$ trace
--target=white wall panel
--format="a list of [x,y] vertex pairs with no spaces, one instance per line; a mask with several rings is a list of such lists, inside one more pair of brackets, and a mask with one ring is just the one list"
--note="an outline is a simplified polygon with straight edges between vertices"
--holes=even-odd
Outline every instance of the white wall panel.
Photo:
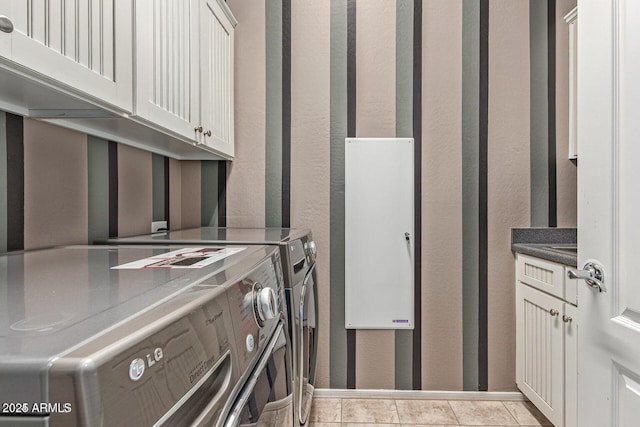
[[345,308],[345,326],[349,329],[412,329],[414,325],[414,189],[413,164],[414,142],[412,138],[347,138],[345,145]]

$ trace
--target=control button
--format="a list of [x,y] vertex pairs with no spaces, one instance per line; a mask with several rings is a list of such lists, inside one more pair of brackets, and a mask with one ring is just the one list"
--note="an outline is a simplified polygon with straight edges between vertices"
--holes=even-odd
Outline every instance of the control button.
[[269,287],[260,289],[257,293],[256,298],[256,302],[257,310],[259,318],[263,323],[267,321],[276,317],[277,311],[276,295],[274,290]]
[[144,360],[140,358],[135,358],[131,363],[129,369],[129,378],[133,381],[137,381],[141,378],[144,373],[145,369],[145,364]]
[[254,350],[255,344],[254,338],[252,334],[248,334],[246,338],[246,348],[249,353],[250,353]]
[[317,251],[317,249],[315,241],[310,241],[305,243],[304,247],[306,251],[309,255],[316,255]]

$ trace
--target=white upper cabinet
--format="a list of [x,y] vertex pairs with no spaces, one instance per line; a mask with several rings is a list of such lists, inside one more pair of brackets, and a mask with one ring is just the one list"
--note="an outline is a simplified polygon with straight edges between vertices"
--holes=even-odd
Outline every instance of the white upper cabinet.
[[0,5],[0,13],[12,22],[14,29],[11,33],[0,32],[0,51],[3,61],[15,71],[47,84],[54,85],[96,104],[119,112],[130,112],[132,108],[132,2],[111,0],[49,0],[45,1],[23,0],[7,0]]
[[178,2],[171,0],[139,0],[136,9],[136,45],[146,47],[137,49],[136,74],[136,95],[135,116],[176,136],[187,140],[227,158],[233,158],[233,39],[235,20],[224,2],[199,0]]
[[234,157],[233,80],[235,18],[223,0],[39,0],[0,0],[0,109],[39,119],[47,120],[59,125],[182,160],[228,160]]
[[197,0],[176,1],[172,0],[138,0],[136,4],[136,47],[136,94],[135,115],[144,120],[157,125],[168,131],[188,139],[195,141],[195,129],[199,124],[199,100],[198,85],[199,67],[198,58],[199,32]]
[[233,87],[234,39],[234,29],[236,22],[225,3],[217,0],[201,0],[200,7],[201,26],[200,57],[201,122],[204,130],[200,142],[210,148],[233,156],[234,152]]

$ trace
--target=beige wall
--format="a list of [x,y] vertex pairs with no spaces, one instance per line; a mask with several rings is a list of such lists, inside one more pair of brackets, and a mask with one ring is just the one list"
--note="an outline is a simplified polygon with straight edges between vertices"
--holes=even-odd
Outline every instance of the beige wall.
[[[318,248],[317,263],[319,298],[319,309],[321,313],[328,313],[330,305],[329,294],[329,233],[330,229],[329,190],[329,147],[330,101],[329,61],[330,47],[330,13],[329,2],[292,2],[292,51],[300,53],[292,57],[292,80],[291,84],[292,102],[292,122],[291,173],[294,178],[291,183],[291,227],[311,227]],[[319,334],[319,353],[317,371],[317,387],[329,388],[329,331],[330,326],[328,316],[324,315],[320,317]]]
[[266,89],[264,77],[266,64],[265,49],[265,2],[235,1],[229,2],[240,25],[235,34],[235,104],[234,108],[235,122],[235,160],[229,163],[227,190],[227,227],[263,227],[265,223],[265,104]]
[[120,236],[128,236],[149,233],[152,219],[152,157],[151,153],[121,144],[118,148],[118,230]]
[[182,201],[181,222],[181,228],[191,228],[201,226],[201,163],[198,161],[183,161],[181,173],[181,192],[180,196]]
[[[462,327],[462,147],[462,0],[429,0],[423,3],[423,85],[422,89],[423,103],[422,120],[423,134],[422,169],[423,192],[422,207],[423,211],[422,238],[423,245],[422,260],[422,338],[422,388],[436,390],[460,390],[462,386],[462,364],[463,358]],[[446,285],[440,286],[436,281]]]
[[576,7],[576,0],[556,0],[556,43],[558,47],[556,51],[556,121],[557,125],[556,140],[556,150],[557,173],[558,227],[577,227],[577,160],[568,160],[569,143],[568,141],[569,131],[568,127],[569,107],[569,57],[567,49],[561,47],[569,45],[569,39],[568,26],[563,17]]
[[488,303],[488,377],[490,390],[501,391],[515,390],[515,282],[514,259],[510,249],[510,227],[528,227],[530,218],[529,137],[529,93],[526,89],[529,83],[529,35],[527,2],[515,2],[508,0],[491,0],[490,5],[489,66],[488,189]]
[[39,121],[24,119],[24,126],[24,243],[25,249],[57,245],[86,243],[88,234],[87,179],[87,136],[81,133],[64,129]]
[[170,203],[169,211],[170,221],[170,229],[177,229],[182,228],[182,165],[180,161],[174,159],[170,159],[169,170],[169,175],[170,183],[169,181]]

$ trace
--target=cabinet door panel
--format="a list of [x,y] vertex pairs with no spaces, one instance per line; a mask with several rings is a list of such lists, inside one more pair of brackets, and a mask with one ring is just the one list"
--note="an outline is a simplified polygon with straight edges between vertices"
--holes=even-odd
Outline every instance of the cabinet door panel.
[[233,117],[233,99],[234,23],[230,21],[217,0],[203,0],[201,4],[201,32],[202,36],[201,45],[201,115],[206,134],[202,141],[206,146],[222,152],[230,156],[234,155],[233,144],[234,140]]
[[153,0],[141,0],[137,2],[136,25],[136,45],[148,48],[137,50],[136,79],[136,115],[184,138],[195,139],[195,127],[199,125],[198,96],[198,24],[193,1]]
[[578,357],[578,343],[577,337],[579,324],[578,313],[578,308],[570,304],[564,304],[564,312],[567,317],[567,321],[564,326],[565,354],[565,427],[578,427],[577,417],[578,391],[578,371],[577,367]]
[[46,2],[30,0],[12,0],[9,15],[16,29],[11,33],[11,52],[8,57],[15,63],[26,68],[27,73],[36,73],[39,78],[56,85],[60,83],[64,88],[73,92],[81,92],[99,103],[105,103],[119,110],[130,112],[132,105],[132,43],[131,2],[116,2],[112,0],[51,0]]
[[555,426],[561,426],[563,422],[564,378],[563,323],[562,319],[563,309],[563,302],[558,299],[518,282],[516,286],[516,340],[516,381],[519,388],[541,411]]

